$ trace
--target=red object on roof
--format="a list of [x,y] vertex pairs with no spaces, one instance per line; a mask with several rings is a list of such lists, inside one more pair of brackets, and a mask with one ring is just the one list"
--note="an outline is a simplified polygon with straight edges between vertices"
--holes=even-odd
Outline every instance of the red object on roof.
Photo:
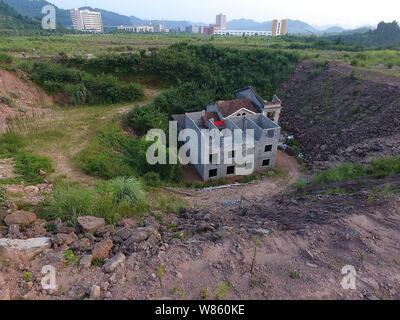
[[224,126],[225,122],[226,121],[221,121],[223,120],[219,121],[216,121],[214,122],[215,126],[219,127]]
[[217,103],[217,107],[218,109],[224,117],[228,117],[238,111],[244,108],[252,112],[257,113],[257,109],[253,106],[252,102],[248,99],[235,99],[233,100],[218,101]]

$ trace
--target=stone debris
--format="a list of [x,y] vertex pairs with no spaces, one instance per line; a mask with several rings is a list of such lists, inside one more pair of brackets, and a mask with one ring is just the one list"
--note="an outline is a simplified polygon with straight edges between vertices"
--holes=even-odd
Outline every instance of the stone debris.
[[0,252],[3,256],[12,261],[17,263],[29,261],[42,252],[46,249],[51,247],[51,240],[45,236],[41,238],[34,238],[25,240],[4,238],[0,239]]
[[92,255],[83,255],[79,262],[80,267],[84,269],[88,269],[90,268],[92,263],[93,257]]
[[96,244],[92,252],[93,259],[105,260],[106,259],[109,257],[111,249],[113,248],[113,241],[110,239],[106,239],[108,240],[104,240]]
[[90,295],[89,293],[90,299],[97,300],[101,298],[101,288],[99,286],[95,285],[90,288]]
[[36,221],[37,217],[35,213],[24,211],[21,210],[10,214],[5,217],[4,221],[8,226],[13,225],[18,225],[27,226],[31,224]]
[[82,216],[77,219],[78,224],[83,231],[84,232],[93,233],[99,229],[105,226],[105,219],[92,216]]
[[122,253],[118,253],[117,255],[107,260],[103,267],[103,268],[107,273],[111,273],[120,265],[126,260],[126,256]]

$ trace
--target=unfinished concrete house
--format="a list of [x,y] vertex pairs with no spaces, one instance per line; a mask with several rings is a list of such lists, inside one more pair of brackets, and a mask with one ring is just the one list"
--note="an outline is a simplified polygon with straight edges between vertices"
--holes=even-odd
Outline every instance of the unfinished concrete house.
[[[278,97],[274,96],[272,102],[265,101],[258,95],[252,87],[247,87],[235,92],[235,100],[218,101],[208,106],[206,110],[178,115],[173,117],[178,123],[178,130],[192,129],[197,132],[198,141],[192,141],[199,149],[195,156],[197,161],[193,164],[200,176],[204,181],[243,174],[243,172],[251,173],[261,169],[274,167],[277,149],[279,142],[281,129],[278,124],[282,106]],[[218,129],[225,137],[229,136],[229,132],[242,132],[244,137],[247,129],[252,129],[254,134],[254,142],[250,145],[244,138],[240,145],[228,139],[222,139],[216,142],[210,140],[210,145],[207,150],[208,154],[204,154],[204,150],[201,146],[202,140],[209,131],[212,137]],[[238,152],[242,152],[245,159],[238,164]]]

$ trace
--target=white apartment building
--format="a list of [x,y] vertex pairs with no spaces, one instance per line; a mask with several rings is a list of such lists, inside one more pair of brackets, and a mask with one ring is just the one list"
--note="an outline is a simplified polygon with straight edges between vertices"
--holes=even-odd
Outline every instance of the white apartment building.
[[155,31],[155,27],[153,26],[120,26],[116,29],[121,30],[133,33],[154,33]]
[[216,16],[216,28],[219,29],[226,30],[227,28],[227,16],[223,14],[220,14]]
[[79,31],[96,32],[100,33],[103,32],[103,28],[102,17],[100,12],[95,12],[87,10],[72,9],[70,13],[73,26],[74,29]]
[[272,36],[272,31],[266,31],[246,30],[230,30],[214,29],[214,35],[223,36]]

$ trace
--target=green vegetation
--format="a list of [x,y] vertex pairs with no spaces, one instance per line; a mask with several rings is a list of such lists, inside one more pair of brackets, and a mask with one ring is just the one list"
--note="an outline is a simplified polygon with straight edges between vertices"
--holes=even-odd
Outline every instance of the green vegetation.
[[176,181],[180,178],[179,165],[149,165],[146,159],[146,153],[149,143],[143,138],[134,138],[123,133],[121,129],[114,123],[112,123],[101,130],[91,142],[78,155],[75,160],[80,168],[87,174],[107,179],[114,178],[120,176],[143,176],[149,173],[157,172],[159,179],[167,181]]
[[368,197],[367,202],[369,203],[373,203],[381,199],[384,199],[393,197],[399,194],[400,194],[400,188],[390,183],[386,183],[383,187],[375,188],[369,191],[368,193]]
[[256,260],[257,252],[258,247],[261,245],[261,241],[259,237],[258,236],[254,236],[253,239],[253,246],[254,246],[253,250],[253,254],[251,268],[251,274],[253,274],[255,264]]
[[64,265],[67,266],[71,265],[76,266],[80,265],[79,264],[79,260],[78,258],[71,249],[67,249],[63,254],[64,261]]
[[163,289],[163,280],[166,273],[166,269],[164,265],[160,265],[157,269],[156,271],[156,275],[159,281],[161,289]]
[[39,183],[43,182],[47,174],[51,173],[53,169],[51,162],[47,158],[34,155],[28,151],[23,140],[19,135],[11,133],[0,135],[0,158],[13,158],[15,161],[15,173],[20,176],[16,180],[22,180],[28,183]]
[[399,156],[395,157],[388,157],[376,160],[371,161],[371,163],[367,165],[361,165],[357,164],[345,163],[330,169],[321,172],[316,175],[313,179],[313,183],[324,183],[337,182],[351,180],[368,177],[379,179],[396,174],[400,174],[400,157]]
[[72,223],[76,223],[77,217],[85,215],[93,215],[105,218],[110,223],[115,223],[123,216],[136,213],[142,210],[145,205],[145,194],[142,186],[140,182],[134,178],[120,178],[115,179],[98,183],[95,187],[85,187],[75,183],[63,183],[56,185],[53,194],[44,206],[44,210],[43,215],[48,218],[61,218]]
[[28,73],[31,80],[41,86],[49,93],[55,95],[63,94],[67,95],[69,104],[76,105],[89,104],[87,105],[114,104],[124,102],[131,102],[141,100],[144,98],[143,88],[136,83],[126,83],[118,80],[115,76],[108,74],[93,75],[89,73],[73,68],[67,67],[57,64],[46,62],[36,62],[32,64],[26,63],[20,65],[23,70]]
[[227,298],[231,290],[231,284],[227,282],[220,282],[216,288],[215,297],[216,300],[223,300]]
[[0,183],[0,208],[4,206],[6,202],[6,192],[4,186],[3,187]]
[[198,46],[181,43],[166,48],[152,51],[152,55],[143,57],[143,62],[136,68],[140,71],[174,85],[159,96],[150,104],[139,111],[133,109],[127,117],[126,122],[136,133],[143,134],[152,128],[167,128],[166,121],[173,114],[202,110],[206,105],[214,100],[232,98],[234,91],[250,84],[255,87],[259,94],[265,97],[273,96],[278,85],[291,71],[297,59],[296,54],[265,50],[257,50],[245,51],[237,49],[227,49],[209,45]]
[[288,272],[288,274],[290,278],[295,280],[300,279],[300,274],[297,270],[291,269],[289,269]]
[[24,271],[23,274],[23,278],[25,282],[29,282],[33,281],[33,279],[34,277],[32,272],[28,271]]

